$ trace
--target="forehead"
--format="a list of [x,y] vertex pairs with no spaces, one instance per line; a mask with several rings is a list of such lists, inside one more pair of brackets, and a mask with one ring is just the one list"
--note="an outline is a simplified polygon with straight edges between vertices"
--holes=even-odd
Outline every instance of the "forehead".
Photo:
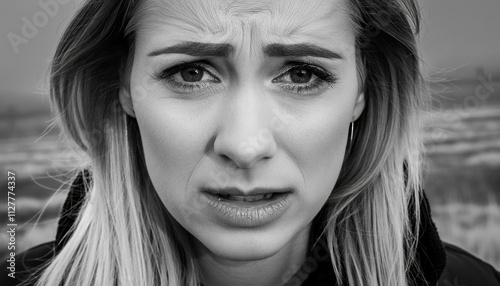
[[242,35],[248,35],[263,42],[282,41],[330,41],[334,39],[346,42],[354,33],[347,13],[345,0],[144,0],[136,19],[139,36],[148,34],[163,35],[173,41],[194,41],[205,40],[225,42],[233,40],[240,40]]

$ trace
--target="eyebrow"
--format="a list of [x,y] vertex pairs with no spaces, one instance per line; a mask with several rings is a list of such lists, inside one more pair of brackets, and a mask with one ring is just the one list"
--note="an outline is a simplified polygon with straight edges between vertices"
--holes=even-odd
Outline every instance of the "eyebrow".
[[148,56],[157,56],[163,54],[168,54],[175,53],[184,54],[192,56],[207,56],[226,57],[230,55],[234,51],[234,47],[231,45],[226,43],[222,44],[207,43],[191,42],[185,42],[168,47],[149,53]]
[[[148,54],[151,57],[163,54],[174,54],[172,53],[184,54],[192,56],[204,56],[227,57],[234,52],[234,48],[231,44],[225,43],[219,44],[211,43],[189,42],[182,42],[182,43],[155,51]],[[318,46],[313,44],[303,44],[291,44],[287,45],[283,44],[270,44],[264,48],[264,53],[271,57],[303,57],[307,56],[338,59],[344,59],[340,54]]]
[[341,55],[337,53],[313,44],[292,44],[288,45],[280,44],[270,44],[264,48],[264,52],[271,57],[301,57],[308,56],[325,58],[344,59]]

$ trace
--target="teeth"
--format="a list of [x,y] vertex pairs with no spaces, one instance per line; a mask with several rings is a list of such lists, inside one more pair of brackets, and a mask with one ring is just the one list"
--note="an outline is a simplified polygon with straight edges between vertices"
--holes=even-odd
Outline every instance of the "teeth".
[[243,196],[223,195],[219,195],[219,201],[221,201],[225,199],[230,200],[236,201],[251,202],[259,201],[264,199],[267,200],[273,197],[273,193],[268,193],[266,194],[250,196]]

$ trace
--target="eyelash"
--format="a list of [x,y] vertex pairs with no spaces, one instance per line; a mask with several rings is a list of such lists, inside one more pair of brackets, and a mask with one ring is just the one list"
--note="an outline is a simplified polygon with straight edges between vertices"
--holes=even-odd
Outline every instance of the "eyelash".
[[283,78],[289,75],[292,70],[297,68],[307,70],[312,70],[312,74],[318,78],[312,83],[299,84],[295,83],[279,83],[286,91],[299,94],[310,92],[320,89],[326,85],[333,86],[339,79],[334,75],[321,68],[310,63],[296,62],[290,62],[285,66],[284,71],[280,76],[272,80],[273,83],[278,83],[278,80]]
[[[272,83],[277,83],[287,92],[302,94],[318,90],[327,85],[331,86],[337,82],[338,78],[334,75],[317,66],[309,63],[297,62],[288,62],[282,70],[280,75],[272,80]],[[211,65],[206,61],[199,61],[195,62],[186,62],[165,70],[156,76],[157,79],[165,81],[169,84],[176,90],[186,93],[204,89],[212,89],[212,83],[219,83],[222,81],[206,68],[206,65]],[[180,82],[174,80],[173,76],[182,71],[190,68],[194,68],[199,69],[208,74],[214,79],[209,82],[190,82],[192,83]],[[292,70],[297,68],[312,71],[312,74],[318,78],[311,83],[306,83],[302,84],[296,83],[287,83],[279,82],[279,80],[289,75]]]
[[[211,65],[205,61],[199,61],[197,62],[186,62],[165,70],[155,77],[158,79],[165,81],[177,90],[187,93],[199,90],[206,88],[210,88],[211,83],[220,83],[220,80],[211,72],[204,65]],[[187,83],[179,82],[173,79],[173,76],[181,71],[189,68],[193,68],[200,69],[207,73],[212,77],[216,79],[212,82],[207,83],[208,82],[197,82]]]

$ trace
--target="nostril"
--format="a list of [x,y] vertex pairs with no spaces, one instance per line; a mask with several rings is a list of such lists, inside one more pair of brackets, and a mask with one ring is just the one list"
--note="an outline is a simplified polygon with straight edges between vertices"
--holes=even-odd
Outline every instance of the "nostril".
[[[254,164],[256,162],[260,160],[267,160],[273,158],[277,150],[277,145],[272,136],[263,140],[249,140],[247,135],[246,140],[238,140],[241,138],[232,134],[226,133],[224,134],[218,134],[214,142],[214,151],[220,158],[224,160],[224,163],[233,163],[238,168],[251,168]],[[260,139],[260,137],[256,138]]]
[[224,154],[219,154],[219,155],[223,160],[225,162],[231,161],[231,158],[228,156]]
[[250,125],[249,121],[238,124],[233,121],[224,121],[224,123],[214,136],[213,149],[216,155],[226,163],[234,163],[236,168],[251,168],[255,162],[264,159],[270,159],[275,155],[277,148],[271,129],[260,124]]

